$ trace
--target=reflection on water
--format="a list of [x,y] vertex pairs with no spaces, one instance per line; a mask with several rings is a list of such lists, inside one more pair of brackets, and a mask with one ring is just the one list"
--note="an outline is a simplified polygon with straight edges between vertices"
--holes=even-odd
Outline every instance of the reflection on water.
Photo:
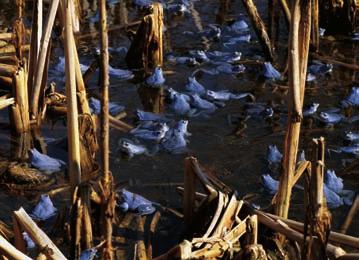
[[163,87],[156,88],[150,87],[146,85],[141,85],[138,89],[138,94],[140,98],[143,108],[146,111],[157,113],[161,113],[161,115],[164,111],[164,91]]

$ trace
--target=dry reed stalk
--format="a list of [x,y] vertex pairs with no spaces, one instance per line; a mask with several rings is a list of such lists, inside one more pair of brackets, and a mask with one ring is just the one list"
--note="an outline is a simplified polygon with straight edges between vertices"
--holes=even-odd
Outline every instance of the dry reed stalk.
[[73,202],[71,210],[71,223],[70,227],[71,231],[70,252],[70,258],[73,259],[79,259],[81,252],[81,240],[82,220],[83,210],[81,198],[77,196],[78,194],[78,190],[76,187],[76,192],[75,190],[74,195]]
[[[343,234],[333,231],[329,233],[329,241],[336,244],[340,244],[344,246],[347,246],[355,248],[359,248],[359,238]],[[280,220],[285,223],[292,228],[299,232],[303,233],[304,231],[304,224],[300,222],[294,220],[281,218],[281,217],[268,213],[256,210],[254,210],[254,213],[260,212],[258,213],[263,214],[271,218],[276,221]]]
[[[26,212],[23,208],[18,209],[20,210],[14,211],[14,214],[17,220],[21,226],[28,234],[35,243],[36,244],[41,248],[47,248],[53,253],[48,257],[55,260],[66,259],[66,258],[56,246],[49,238],[36,224]],[[25,259],[27,258],[22,258]]]
[[108,187],[110,181],[109,172],[109,115],[108,111],[109,107],[108,103],[109,87],[109,60],[108,47],[107,22],[106,5],[105,1],[101,0],[99,4],[101,24],[101,64],[100,68],[101,74],[100,79],[101,77],[101,150],[102,166],[104,186]]
[[249,217],[246,222],[247,226],[246,235],[247,233],[247,245],[256,245],[258,242],[258,219],[257,215],[253,215]]
[[102,194],[102,212],[104,227],[103,234],[106,241],[102,255],[103,259],[113,259],[112,236],[112,222],[114,214],[114,195],[111,174],[109,168],[109,103],[108,99],[109,91],[109,64],[108,41],[107,13],[106,8],[106,0],[99,0],[101,40],[101,71],[100,77],[101,79],[101,154],[103,175],[102,180],[103,187]]
[[76,91],[75,61],[72,41],[73,37],[72,26],[71,21],[72,21],[70,9],[70,1],[72,0],[67,0],[65,7],[64,5],[65,11],[65,57],[66,81],[67,111],[68,132],[69,162],[69,170],[70,182],[73,188],[81,183],[81,175],[80,152],[79,125],[78,120],[78,113]]
[[246,9],[256,33],[262,47],[265,55],[268,60],[273,61],[274,59],[274,51],[267,33],[265,25],[260,16],[255,5],[252,0],[242,0],[242,2]]
[[52,0],[51,4],[49,9],[44,32],[41,39],[40,53],[39,54],[33,82],[31,98],[31,102],[30,106],[33,119],[37,118],[38,112],[38,105],[41,88],[42,81],[46,63],[46,60],[51,34],[59,4],[59,0]]
[[32,25],[30,45],[29,64],[29,70],[28,87],[29,93],[32,93],[32,87],[34,83],[34,78],[35,70],[37,66],[37,61],[39,56],[41,39],[42,35],[43,17],[43,1],[41,0],[35,0],[34,3],[32,21]]
[[[310,17],[311,5],[310,0],[301,1],[297,0],[293,2],[292,15],[289,43],[289,92],[290,96],[288,114],[288,122],[286,135],[284,145],[283,171],[280,180],[279,189],[276,195],[277,197],[275,207],[276,215],[287,218],[289,209],[293,179],[295,171],[297,154],[300,132],[302,112],[302,108],[304,96],[305,83],[306,75],[305,75],[307,63],[310,32]],[[302,28],[298,27],[301,21],[304,21]]]
[[[4,56],[15,55],[16,53],[16,49],[14,45],[12,44],[8,44],[8,45],[1,47],[0,48],[0,56]],[[24,52],[29,50],[30,49],[30,45],[29,44],[25,44],[21,46],[21,51]]]
[[[258,218],[259,223],[260,223],[273,230],[284,235],[285,236],[289,239],[297,242],[301,244],[303,243],[304,238],[303,234],[289,227],[289,226],[279,219],[275,221],[268,216],[267,216],[263,213],[259,211],[256,211]],[[331,244],[327,244],[326,251],[330,258],[331,257],[336,257],[333,259],[335,259],[346,254],[346,253],[342,248],[334,246]]]
[[0,64],[0,76],[7,77],[8,77],[12,78],[13,76],[16,72],[18,67],[16,66],[5,64]]
[[20,225],[17,220],[15,216],[13,214],[12,219],[13,224],[14,238],[14,243],[16,248],[20,251],[26,254],[26,246],[23,235],[21,231]]
[[313,0],[313,6],[312,27],[312,44],[316,53],[317,52],[319,51],[319,41],[320,37],[319,30],[319,0]]
[[315,53],[312,53],[310,54],[311,58],[320,60],[327,63],[331,63],[342,67],[345,68],[352,70],[359,70],[359,65],[355,64],[352,64],[340,61],[334,59],[329,57],[323,56],[320,55]]
[[0,110],[5,108],[9,106],[14,104],[15,103],[15,99],[14,98],[10,98],[2,99],[0,97]]
[[283,11],[284,12],[287,24],[290,25],[291,21],[291,14],[290,9],[289,9],[287,0],[279,0],[279,2]]
[[[73,44],[73,54],[75,62],[75,69],[76,79],[77,93],[80,111],[78,112],[81,114],[90,114],[90,109],[88,103],[87,96],[84,79],[82,75],[79,59],[74,35],[72,35],[72,39],[71,41]],[[60,3],[61,13],[60,11],[61,17],[60,21],[63,26],[64,26],[64,18],[66,14],[64,12],[64,8],[63,8],[66,4],[66,0],[61,0]],[[71,13],[74,14],[74,10],[78,10],[77,7],[78,3],[74,4],[73,1],[77,1],[78,0],[73,0],[70,4]],[[78,26],[80,25],[76,25],[76,27]]]
[[80,32],[80,17],[79,19],[80,11],[80,6],[79,0],[74,0],[70,2],[70,9],[72,14],[72,18],[73,32],[76,33]]
[[19,61],[17,57],[15,56],[2,56],[4,57],[0,57],[0,63],[1,63],[14,66],[19,66]]
[[[11,112],[12,110],[11,117],[12,127],[14,131],[19,134],[29,131],[30,127],[29,108],[28,100],[27,81],[28,76],[27,71],[26,65],[20,67],[16,73],[13,78],[13,95],[16,103],[12,107]],[[26,60],[24,63],[26,64]]]
[[8,41],[12,39],[13,35],[11,32],[9,33],[0,33],[0,41]]
[[20,260],[30,260],[32,259],[17,249],[10,243],[1,235],[0,236],[0,251],[3,257],[5,256],[6,257],[9,259]]
[[80,192],[82,207],[82,238],[83,244],[82,242],[83,247],[82,250],[89,249],[93,247],[93,236],[91,218],[90,214],[91,214],[90,192],[91,187],[89,184],[85,184],[80,186]]
[[[347,230],[352,222],[353,219],[359,208],[359,195],[356,195],[356,197],[347,215],[343,224],[340,229],[340,232],[344,234],[348,231]],[[359,240],[358,242],[358,248],[359,246]]]
[[126,62],[131,69],[138,69],[143,71],[143,75],[144,77],[152,73],[155,68],[163,65],[163,38],[162,34],[163,30],[163,9],[161,3],[155,3],[151,6],[152,8],[152,13],[144,17],[140,26],[137,31],[134,39],[125,58]]
[[313,139],[312,145],[313,151],[312,168],[311,173],[307,174],[305,194],[307,198],[305,202],[306,208],[306,214],[304,230],[304,235],[302,255],[302,259],[314,259],[316,258],[321,259],[326,258],[326,246],[328,242],[328,239],[331,226],[331,215],[327,209],[324,200],[324,168],[325,164],[324,160],[325,154],[325,149],[324,138],[322,137],[318,139]]

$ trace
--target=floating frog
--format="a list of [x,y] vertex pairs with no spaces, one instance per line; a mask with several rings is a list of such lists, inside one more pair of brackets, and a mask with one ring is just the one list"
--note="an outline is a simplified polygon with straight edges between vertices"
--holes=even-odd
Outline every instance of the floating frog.
[[314,75],[324,75],[332,72],[333,68],[333,65],[331,64],[325,64],[319,61],[313,61],[313,64],[309,66],[308,71]]
[[209,62],[210,61],[205,52],[201,50],[191,50],[190,52],[189,50],[190,55],[197,60],[197,61],[201,63],[205,62]]
[[186,5],[181,3],[182,4],[170,4],[166,5],[166,10],[167,10],[171,13],[178,14],[176,15],[181,15],[185,13],[190,13],[190,12],[187,6]]
[[247,104],[246,107],[246,113],[252,117],[252,116],[257,117],[269,118],[273,116],[274,112],[272,107],[268,106],[265,106],[261,104],[255,103],[257,104]]
[[186,90],[191,93],[197,93],[198,95],[202,95],[204,94],[206,90],[204,86],[197,81],[195,77],[188,77],[187,83],[185,87]]
[[164,150],[173,154],[181,154],[186,152],[187,150],[187,141],[185,137],[185,133],[177,129],[175,129],[169,133],[172,133],[163,139],[162,138],[161,146]]
[[344,184],[343,183],[343,179],[339,177],[336,175],[334,170],[330,169],[329,169],[326,171],[325,180],[324,182],[327,187],[333,191],[339,194],[340,193],[343,191]]
[[112,77],[123,80],[128,80],[133,78],[134,76],[134,74],[129,70],[125,70],[117,68],[113,68],[112,66],[109,66],[109,75]]
[[247,23],[242,19],[240,19],[236,21],[229,26],[230,30],[231,31],[235,33],[240,33],[249,29],[249,27]]
[[264,62],[263,67],[263,73],[264,77],[269,78],[267,79],[272,79],[277,80],[281,78],[281,74],[276,70],[270,62]]
[[132,143],[131,141],[125,139],[121,139],[119,142],[119,150],[130,158],[134,157],[136,155],[142,155],[140,154],[150,155],[148,149],[144,146]]
[[148,215],[153,214],[156,210],[156,208],[154,207],[152,202],[141,196],[137,194],[131,192],[125,189],[119,189],[121,190],[117,190],[118,198],[118,207],[119,207],[121,211],[125,212],[130,211],[137,213],[140,215]]
[[278,190],[279,186],[279,181],[278,181],[274,179],[268,174],[262,174],[261,177],[262,183],[266,191],[271,194],[275,194]]
[[163,122],[170,121],[162,114],[154,113],[140,110],[136,110],[136,114],[138,119],[141,121],[159,121]]
[[143,139],[145,140],[160,141],[165,135],[167,131],[166,131],[163,129],[153,131],[145,129],[141,129],[133,133],[133,135],[137,138]]
[[323,189],[326,200],[327,205],[329,209],[337,208],[343,205],[344,203],[343,198],[341,197],[336,193],[330,189],[324,184]]
[[359,142],[359,133],[350,131],[348,132],[346,132],[344,137],[345,139],[345,140],[353,142]]
[[33,210],[31,214],[30,214],[32,218],[36,220],[40,220],[44,221],[50,218],[55,215],[56,215],[57,211],[57,210],[54,206],[48,194],[42,194],[38,203]]
[[23,232],[23,234],[22,232],[23,238],[26,243],[26,248],[29,249],[34,249],[36,246],[34,242],[30,237],[27,232]]
[[233,53],[229,52],[213,51],[211,52],[207,52],[207,55],[211,60],[219,62],[234,63],[240,60],[242,55],[242,53],[240,52],[235,52]]
[[172,55],[168,55],[167,58],[168,61],[174,64],[185,64],[190,66],[194,66],[199,64],[196,60],[195,58],[183,56],[176,57]]
[[162,86],[165,82],[165,78],[164,78],[162,69],[159,67],[157,67],[151,76],[150,76],[146,79],[146,83],[151,86],[155,87],[159,87]]
[[[101,104],[99,100],[93,97],[92,96],[89,100],[89,105],[91,113],[96,115],[100,114],[101,110]],[[109,113],[112,115],[116,115],[123,111],[124,111],[125,107],[111,102],[109,102]]]
[[351,90],[350,94],[341,102],[342,106],[346,108],[346,107],[353,106],[359,106],[359,87],[353,87]]
[[43,154],[42,154],[35,148],[34,148],[30,150],[31,156],[31,165],[34,167],[47,174],[52,174],[52,173],[60,171],[62,167],[66,165],[66,163],[61,160],[53,158],[47,155]]
[[242,42],[250,42],[251,39],[251,35],[248,33],[238,36],[234,37],[231,37],[227,40],[229,41],[224,42],[223,45],[223,46],[227,48],[231,48],[233,47],[232,45],[238,44]]
[[334,149],[328,149],[328,151],[331,151],[337,153],[346,153],[355,155],[359,155],[359,143],[357,143],[350,146],[347,146],[341,147]]
[[311,73],[307,73],[306,81],[309,82],[315,81],[316,80],[316,76]]
[[219,40],[221,38],[221,34],[222,32],[219,26],[218,26],[214,24],[210,24],[206,26],[201,34],[203,36],[210,40]]
[[93,247],[94,248],[90,248],[85,250],[81,252],[80,256],[80,260],[93,260],[96,256],[98,251],[97,248]]
[[197,109],[204,110],[205,110],[209,113],[210,113],[214,112],[217,108],[215,104],[206,100],[201,98],[198,94],[194,94],[190,95],[191,99],[191,103],[190,101],[191,106],[192,106]]
[[321,112],[319,115],[319,120],[326,124],[331,125],[341,122],[344,118],[344,116],[340,114],[328,112]]
[[313,103],[309,106],[304,108],[303,112],[303,116],[306,117],[307,117],[316,113],[319,106],[319,104],[317,103]]
[[227,101],[231,99],[235,99],[236,100],[244,98],[249,96],[252,100],[255,100],[255,97],[250,93],[233,94],[227,90],[217,91],[207,90],[206,93],[206,98],[210,100],[223,101]]
[[279,151],[276,145],[270,145],[268,146],[267,155],[267,159],[270,164],[277,164],[281,162],[283,156]]
[[196,110],[191,108],[189,101],[184,95],[175,93],[174,95],[173,93],[173,99],[170,105],[171,110],[176,114],[179,115],[185,115],[190,116],[194,114]]

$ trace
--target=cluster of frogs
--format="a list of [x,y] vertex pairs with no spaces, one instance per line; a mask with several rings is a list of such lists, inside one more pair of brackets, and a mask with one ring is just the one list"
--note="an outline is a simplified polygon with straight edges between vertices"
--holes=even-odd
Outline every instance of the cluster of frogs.
[[[130,211],[140,215],[144,215],[151,214],[155,212],[157,206],[161,207],[161,205],[150,201],[139,195],[126,190],[127,189],[117,189],[116,192],[116,207],[120,212],[124,212]],[[58,213],[58,209],[54,205],[49,195],[47,194],[42,194],[39,199],[39,200],[35,206],[32,210],[30,216],[34,221],[39,222],[47,222],[52,220],[56,217]],[[92,247],[94,248],[87,249],[81,252],[80,259],[85,260],[93,259],[99,249],[96,247]],[[27,248],[30,250],[36,249],[36,245],[27,232],[22,233]]]
[[[343,179],[339,177],[335,174],[335,171],[331,169],[327,169],[324,180],[324,193],[326,201],[328,208],[337,208],[343,205],[351,205],[355,196],[355,192],[350,190],[345,190],[344,187]],[[268,147],[267,156],[268,167],[267,169],[269,173],[265,173],[261,176],[262,184],[266,192],[273,195],[278,191],[279,187],[279,181],[274,179],[271,174],[275,174],[280,167],[282,160],[283,156],[275,145],[271,145]],[[305,160],[305,154],[303,150],[298,156],[297,162],[299,163]],[[297,184],[294,187],[301,190],[305,189],[301,186]]]

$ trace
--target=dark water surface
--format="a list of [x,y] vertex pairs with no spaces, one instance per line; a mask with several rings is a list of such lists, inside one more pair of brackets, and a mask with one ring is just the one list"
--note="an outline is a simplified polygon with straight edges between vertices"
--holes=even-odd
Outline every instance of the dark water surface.
[[[197,157],[202,164],[217,174],[221,180],[235,189],[242,195],[250,193],[258,193],[255,203],[263,207],[267,206],[272,197],[262,191],[260,177],[267,163],[265,157],[268,145],[275,144],[282,150],[286,124],[287,98],[285,90],[273,86],[263,81],[259,76],[261,69],[258,65],[248,65],[245,73],[238,76],[225,75],[211,76],[204,74],[197,78],[206,88],[216,90],[226,89],[236,92],[252,92],[260,103],[271,103],[275,108],[277,120],[271,123],[261,119],[251,118],[246,122],[247,126],[242,137],[238,137],[232,134],[235,127],[228,124],[227,115],[243,112],[244,101],[231,101],[208,118],[189,118],[190,141],[188,153]],[[163,205],[181,208],[181,200],[174,188],[183,183],[184,164],[183,160],[187,155],[170,155],[162,152],[152,157],[140,156],[124,161],[117,152],[118,140],[125,136],[112,128],[110,132],[111,152],[110,156],[112,173],[117,181],[130,183],[127,188]],[[182,17],[166,17],[166,51],[181,54],[189,50],[206,48],[210,50],[239,51],[243,53],[243,59],[252,59],[257,55],[264,56],[251,28],[252,42],[239,44],[228,50],[224,48],[221,40],[216,42],[204,42],[198,37],[183,35],[184,30],[197,32],[205,26],[216,22],[220,1],[210,0],[208,1],[194,1],[190,13]],[[352,71],[334,65],[333,72],[316,83],[308,84],[305,99],[305,105],[313,102],[320,103],[319,111],[337,106],[359,79]],[[303,128],[300,143],[300,149],[306,149],[312,138],[324,136],[328,147],[342,146],[343,142],[342,136],[345,130],[359,130],[359,123],[341,124],[327,130],[315,122],[312,129]],[[134,110],[142,107],[135,85],[129,82],[121,82],[111,78],[110,100],[125,105],[130,119]],[[351,63],[358,63],[358,54],[359,44],[343,39],[338,40],[325,38],[322,42],[321,51],[330,56]],[[166,74],[166,85],[183,92],[187,77],[197,68],[180,65],[175,66],[165,62],[164,70],[170,72]],[[138,17],[136,9],[130,5],[122,2],[108,7],[110,27],[134,20]],[[0,192],[0,211],[3,219],[8,220],[12,211],[22,205],[29,207],[29,202],[19,197],[8,196]],[[96,30],[98,24],[88,22],[97,12],[97,1],[84,1],[84,11],[86,15],[81,30],[82,34]],[[303,191],[294,190],[291,205],[290,215],[295,219],[304,220]],[[99,45],[99,39],[86,39],[80,41],[81,62],[88,64],[93,59],[91,53],[95,47]],[[13,17],[13,7],[7,3],[14,2],[2,0],[0,4],[0,28],[4,28]],[[129,47],[130,42],[123,31],[111,31],[110,36],[110,46],[114,48],[122,46]],[[326,157],[328,167],[340,172],[342,168],[342,159],[353,159],[353,156],[332,154]],[[66,129],[58,123],[52,131],[49,125],[43,127],[42,134],[48,137],[60,137],[66,135]],[[4,127],[0,128],[1,152],[8,156],[10,147],[8,130]],[[230,8],[225,18],[236,18],[238,14],[246,12],[239,1],[230,1]],[[344,206],[333,210],[334,228],[339,228],[348,209]],[[344,179],[345,189],[358,190],[358,177],[352,176]],[[123,56],[115,53],[111,59],[111,66],[125,68]],[[359,215],[357,215],[347,233],[359,236]],[[57,64],[57,56],[62,55],[60,43],[54,43],[53,62]],[[98,92],[97,81],[93,80],[90,87],[91,91]],[[7,123],[7,113],[1,112],[1,122]],[[265,7],[261,6],[263,16],[266,17]],[[356,108],[352,113],[359,114]],[[281,56],[286,51],[280,51]]]

